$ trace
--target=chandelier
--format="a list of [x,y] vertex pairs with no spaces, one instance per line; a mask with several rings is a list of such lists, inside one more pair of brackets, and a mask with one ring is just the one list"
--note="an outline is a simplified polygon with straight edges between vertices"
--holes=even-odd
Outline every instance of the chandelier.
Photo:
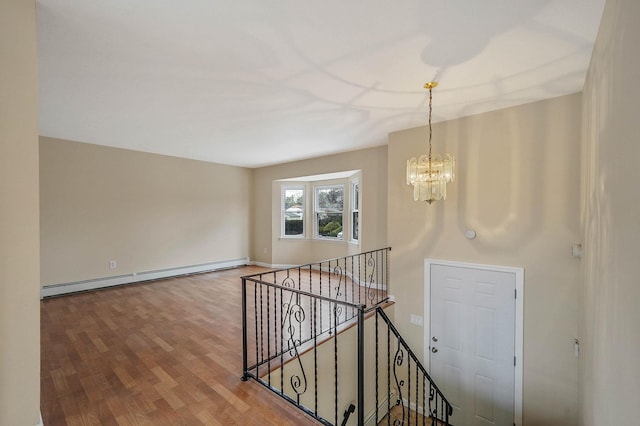
[[454,181],[455,177],[455,158],[447,153],[443,157],[437,154],[432,156],[432,90],[439,84],[436,82],[428,82],[424,87],[429,90],[429,110],[428,121],[429,127],[428,150],[428,155],[422,155],[417,159],[414,157],[407,161],[406,175],[407,181],[407,185],[413,185],[414,189],[414,201],[425,201],[430,204],[434,201],[442,199],[446,199],[446,184]]

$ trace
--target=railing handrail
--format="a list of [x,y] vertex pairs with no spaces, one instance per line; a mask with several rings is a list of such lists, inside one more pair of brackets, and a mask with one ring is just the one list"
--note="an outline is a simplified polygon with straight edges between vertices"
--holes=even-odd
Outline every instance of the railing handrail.
[[267,271],[261,273],[257,273],[244,276],[240,278],[251,278],[257,275],[265,275],[263,274],[282,272],[294,269],[304,269],[309,268],[315,265],[337,261],[348,258],[361,256],[365,256],[369,254],[378,252],[386,250],[387,251],[391,251],[392,248],[390,246],[379,249],[372,250],[351,255],[343,256],[315,262],[299,265],[294,265],[289,267],[274,269],[270,269]]

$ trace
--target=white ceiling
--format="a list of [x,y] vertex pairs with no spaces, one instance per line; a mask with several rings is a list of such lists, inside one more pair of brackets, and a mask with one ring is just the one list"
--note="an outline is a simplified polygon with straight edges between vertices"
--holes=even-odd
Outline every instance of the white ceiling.
[[434,122],[581,91],[605,0],[326,0],[313,2],[298,0],[37,0],[40,122],[40,135],[248,167],[256,167],[385,144],[389,132],[426,124],[426,93],[422,84],[433,79],[441,83],[434,91]]

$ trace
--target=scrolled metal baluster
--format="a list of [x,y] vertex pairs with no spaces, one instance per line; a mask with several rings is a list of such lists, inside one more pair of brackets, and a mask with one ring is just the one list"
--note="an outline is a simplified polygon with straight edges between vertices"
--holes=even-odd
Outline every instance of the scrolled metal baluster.
[[[355,299],[355,285],[354,281],[355,277],[354,272],[354,256],[350,256],[351,262],[351,275],[350,273],[351,279],[350,278],[351,286],[351,302],[353,303]],[[351,308],[354,315],[355,317],[355,312],[352,310],[355,308]]]
[[394,357],[393,372],[396,385],[398,392],[398,396],[396,402],[396,406],[401,406],[402,410],[402,416],[401,420],[397,419],[394,419],[394,426],[404,425],[405,419],[405,407],[403,403],[402,390],[404,384],[404,380],[398,378],[398,373],[396,368],[402,366],[404,362],[404,351],[400,345],[400,342],[398,342],[398,349],[397,349]]
[[301,344],[301,339],[295,337],[296,333],[301,329],[306,316],[304,309],[300,304],[296,303],[297,304],[289,305],[288,322],[287,332],[289,335],[288,347],[290,356],[296,360],[300,369],[300,374],[292,374],[290,378],[290,383],[293,390],[296,394],[296,398],[298,405],[300,402],[300,396],[306,392],[307,388],[307,379],[298,348]]
[[374,303],[376,296],[376,292],[374,288],[373,289],[374,283],[374,278],[376,275],[377,266],[376,261],[373,256],[373,253],[370,253],[366,264],[368,271],[366,287],[367,295],[367,300],[372,304]]
[[[301,343],[301,338],[299,337],[296,338],[296,333],[300,336],[300,331],[302,327],[302,324],[306,318],[306,314],[302,306],[296,303],[289,307],[289,311],[287,333],[289,334],[289,338],[290,344],[288,347],[290,351],[290,355],[294,356],[294,349],[297,355],[297,348]],[[296,324],[294,324],[294,320]]]
[[429,414],[428,408],[426,402],[426,374],[425,376],[423,372],[422,377],[422,387],[423,391],[422,394],[423,398],[422,402],[423,412],[423,426],[426,426],[426,419]]
[[307,381],[305,372],[299,355],[297,359],[302,375],[302,379],[298,374],[292,374],[290,381],[291,386],[293,390],[296,394],[296,400],[299,405],[300,403],[300,399],[301,395],[305,393],[307,389]]
[[333,274],[338,276],[338,285],[334,288],[336,293],[335,294],[335,298],[337,299],[341,296],[343,295],[343,291],[344,275],[344,271],[342,267],[338,264],[336,264],[336,265],[333,269]]
[[295,289],[295,280],[287,274],[287,277],[283,279],[282,284],[281,284],[283,287]]

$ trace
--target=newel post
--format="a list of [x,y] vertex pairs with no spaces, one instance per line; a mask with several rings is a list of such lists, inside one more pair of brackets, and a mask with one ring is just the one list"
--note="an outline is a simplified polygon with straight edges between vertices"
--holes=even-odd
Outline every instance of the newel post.
[[243,355],[243,368],[242,381],[247,381],[248,377],[247,375],[248,361],[247,333],[247,318],[246,295],[246,279],[242,277],[242,333]]
[[364,310],[365,306],[361,304],[358,308],[358,347],[357,351],[358,363],[357,361],[358,379],[357,389],[358,395],[358,425],[364,425],[364,382],[364,341],[365,337],[364,328]]

